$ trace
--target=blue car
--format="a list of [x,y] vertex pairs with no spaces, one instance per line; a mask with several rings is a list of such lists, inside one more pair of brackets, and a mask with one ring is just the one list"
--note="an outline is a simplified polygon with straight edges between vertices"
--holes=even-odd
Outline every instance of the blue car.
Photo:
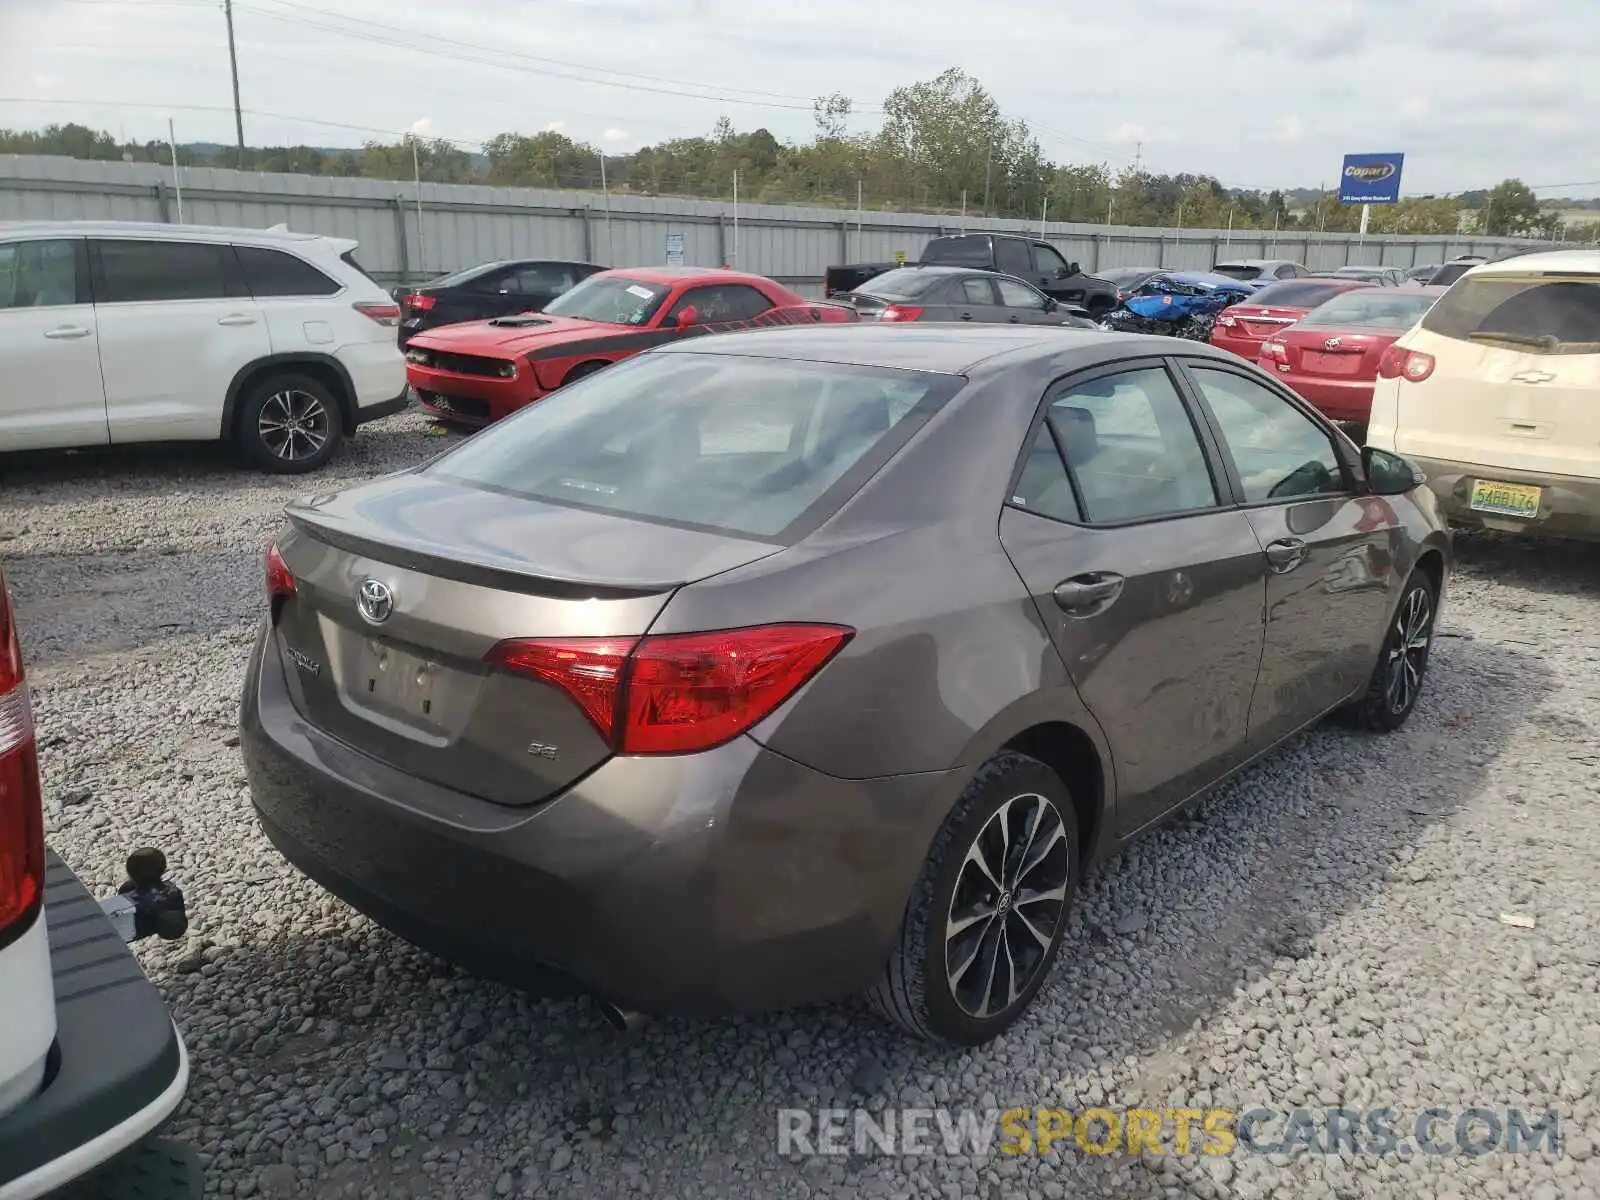
[[1208,341],[1216,315],[1226,308],[1248,297],[1253,290],[1249,284],[1225,275],[1202,272],[1164,272],[1148,279],[1103,320],[1102,327],[1116,331],[1165,334],[1200,341]]

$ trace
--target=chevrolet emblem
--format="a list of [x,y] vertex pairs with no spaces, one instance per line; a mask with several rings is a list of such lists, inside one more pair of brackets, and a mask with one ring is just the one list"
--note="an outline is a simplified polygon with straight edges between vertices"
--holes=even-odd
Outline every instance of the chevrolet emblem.
[[1538,384],[1548,382],[1556,378],[1553,373],[1540,370],[1529,370],[1519,372],[1513,375],[1512,379],[1521,382],[1532,384]]

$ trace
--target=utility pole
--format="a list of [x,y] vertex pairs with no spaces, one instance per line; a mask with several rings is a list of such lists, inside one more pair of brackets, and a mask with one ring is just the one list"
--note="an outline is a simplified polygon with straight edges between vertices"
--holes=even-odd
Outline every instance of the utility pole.
[[1136,153],[1134,167],[1134,173],[1136,178],[1140,174],[1142,163],[1142,141],[1136,141]]
[[224,11],[227,28],[237,141],[237,165],[240,170],[244,170],[245,146],[234,30],[232,0],[224,0]]

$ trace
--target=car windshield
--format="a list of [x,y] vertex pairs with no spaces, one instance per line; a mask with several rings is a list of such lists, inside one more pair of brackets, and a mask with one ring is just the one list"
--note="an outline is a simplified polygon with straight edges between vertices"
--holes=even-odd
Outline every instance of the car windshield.
[[1385,288],[1383,292],[1371,291],[1348,292],[1327,301],[1312,310],[1299,324],[1303,326],[1336,327],[1345,329],[1408,330],[1434,304],[1436,296]]
[[1434,306],[1423,321],[1423,328],[1440,336],[1489,344],[1498,343],[1540,353],[1595,353],[1600,346],[1600,275],[1577,274],[1543,275],[1489,274],[1462,281]]
[[1213,269],[1215,273],[1222,274],[1238,280],[1253,280],[1261,276],[1262,270],[1261,266],[1241,263],[1219,263]]
[[860,294],[887,299],[912,299],[922,296],[953,276],[949,272],[927,271],[914,268],[890,270],[873,278],[854,289]]
[[965,382],[958,376],[750,357],[677,352],[641,355],[558,392],[466,442],[425,469],[452,479],[517,496],[642,519],[775,540],[805,515],[830,515],[863,480],[849,474],[860,464],[869,472]]
[[622,326],[639,326],[647,324],[659,309],[671,290],[667,286],[622,275],[593,275],[546,305],[544,314],[575,318]]
[[1269,285],[1254,294],[1247,302],[1253,305],[1284,307],[1312,308],[1352,287],[1352,280],[1295,280]]

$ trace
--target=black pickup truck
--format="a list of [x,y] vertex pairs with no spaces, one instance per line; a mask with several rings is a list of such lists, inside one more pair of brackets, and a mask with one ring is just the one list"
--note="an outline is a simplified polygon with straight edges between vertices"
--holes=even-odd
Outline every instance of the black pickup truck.
[[[1119,303],[1115,285],[1082,272],[1078,263],[1070,263],[1048,242],[1015,235],[964,234],[936,237],[925,245],[917,265],[961,266],[991,270],[1022,278],[1061,303],[1084,307],[1096,319]],[[906,264],[894,262],[852,264],[828,267],[824,279],[825,295],[830,298],[851,292],[871,278]]]

